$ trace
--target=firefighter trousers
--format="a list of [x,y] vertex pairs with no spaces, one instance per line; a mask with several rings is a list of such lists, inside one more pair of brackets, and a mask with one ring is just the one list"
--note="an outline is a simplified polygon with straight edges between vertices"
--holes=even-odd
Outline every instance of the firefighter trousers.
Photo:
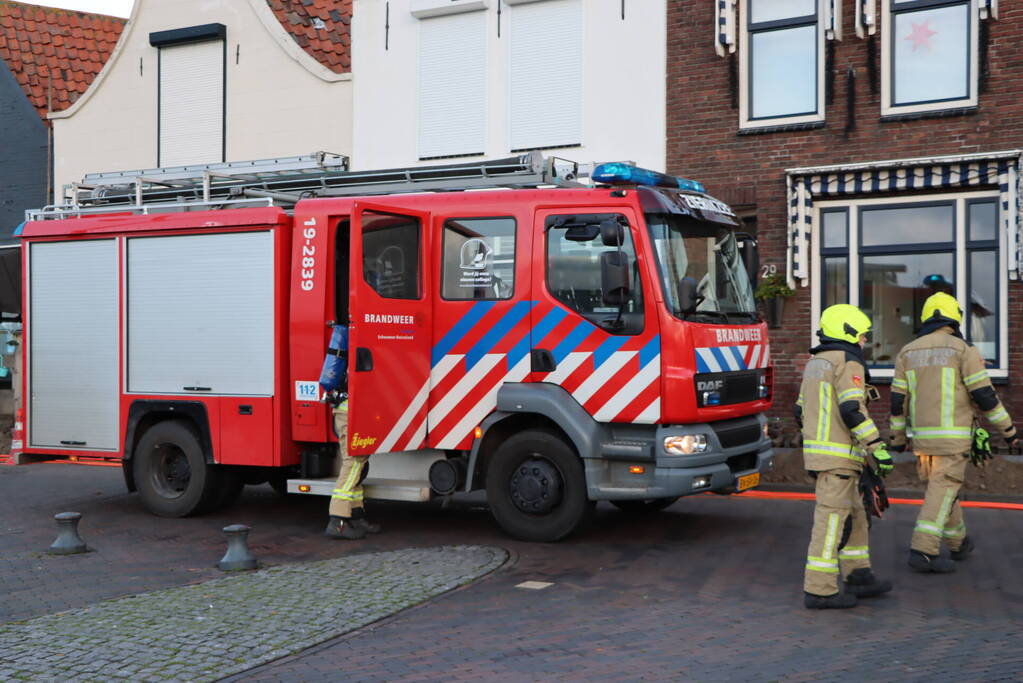
[[946,542],[951,550],[958,550],[966,533],[963,515],[959,500],[959,493],[964,480],[968,458],[963,455],[951,455],[931,456],[918,453],[918,475],[926,485],[925,499],[918,517],[911,540],[911,549],[931,555],[939,555],[942,541]]
[[852,470],[834,469],[818,472],[816,483],[816,502],[813,528],[807,555],[804,582],[804,592],[821,596],[829,596],[838,593],[840,576],[847,576],[855,569],[870,567],[868,531],[869,526],[859,489],[859,473]]
[[363,509],[363,489],[361,484],[369,456],[351,458],[348,454],[348,420],[347,401],[334,409],[334,427],[339,439],[339,449],[338,456],[341,462],[340,470],[332,494],[328,515],[351,519],[354,511]]

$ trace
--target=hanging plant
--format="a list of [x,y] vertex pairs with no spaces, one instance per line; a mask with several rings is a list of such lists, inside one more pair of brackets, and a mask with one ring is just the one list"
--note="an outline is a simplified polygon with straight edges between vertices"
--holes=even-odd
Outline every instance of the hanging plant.
[[777,298],[786,299],[795,295],[795,290],[789,287],[784,276],[780,274],[772,274],[762,279],[758,285],[755,292],[755,298],[760,301],[765,301]]

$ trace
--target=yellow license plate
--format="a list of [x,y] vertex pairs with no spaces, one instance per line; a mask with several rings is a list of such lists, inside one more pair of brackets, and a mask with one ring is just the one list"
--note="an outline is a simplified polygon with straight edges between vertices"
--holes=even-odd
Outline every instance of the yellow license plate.
[[739,477],[737,483],[737,490],[740,492],[757,486],[760,482],[760,472],[755,473]]

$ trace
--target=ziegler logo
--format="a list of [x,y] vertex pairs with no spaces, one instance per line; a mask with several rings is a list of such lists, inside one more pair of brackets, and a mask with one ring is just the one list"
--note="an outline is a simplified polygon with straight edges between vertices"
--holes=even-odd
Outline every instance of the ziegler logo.
[[376,443],[377,439],[373,437],[361,437],[357,432],[351,436],[351,448],[360,448],[372,446]]
[[724,380],[705,380],[703,381],[697,381],[697,389],[700,391],[719,391],[724,385]]
[[736,329],[715,329],[716,340],[719,344],[724,343],[747,342],[758,342],[762,340],[761,330],[758,328],[740,328]]

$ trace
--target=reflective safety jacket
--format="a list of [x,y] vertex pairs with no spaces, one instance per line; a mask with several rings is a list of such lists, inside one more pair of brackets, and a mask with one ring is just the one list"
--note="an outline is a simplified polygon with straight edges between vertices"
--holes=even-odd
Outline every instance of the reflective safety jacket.
[[864,452],[872,452],[883,443],[876,425],[870,418],[866,408],[866,372],[863,364],[853,353],[834,348],[816,352],[806,366],[796,408],[796,416],[802,426],[804,465],[808,471],[823,471],[841,468],[860,472],[865,459]]
[[971,448],[975,405],[1010,440],[1016,433],[1010,417],[998,398],[987,374],[983,360],[977,349],[952,332],[952,328],[947,326],[919,337],[905,346],[897,355],[891,395],[891,415],[892,445],[905,445],[907,438],[907,425],[912,429],[913,450],[919,454],[934,455],[955,455],[967,453]]

